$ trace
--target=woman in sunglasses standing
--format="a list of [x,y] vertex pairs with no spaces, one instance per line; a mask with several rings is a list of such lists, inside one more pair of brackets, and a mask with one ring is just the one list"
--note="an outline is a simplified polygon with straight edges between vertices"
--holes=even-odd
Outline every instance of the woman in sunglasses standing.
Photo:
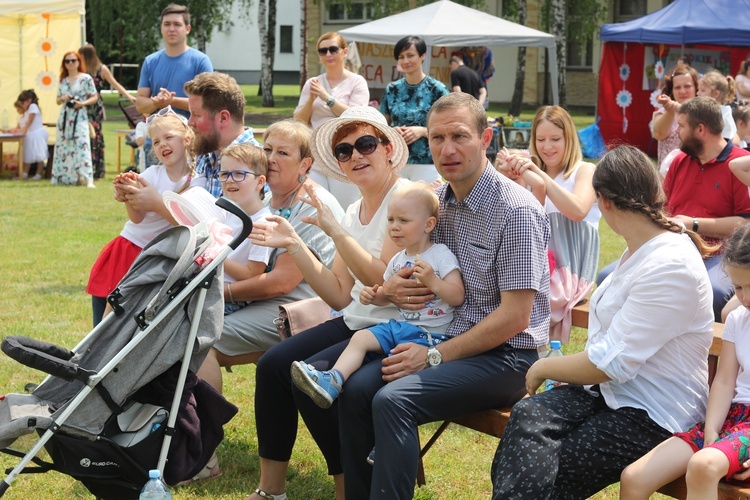
[[[359,188],[362,197],[350,206],[339,224],[311,188],[306,190],[306,203],[317,209],[317,217],[304,220],[324,230],[333,240],[337,251],[331,269],[322,265],[291,224],[282,217],[269,217],[270,224],[256,223],[250,237],[255,244],[285,249],[292,258],[305,280],[331,308],[342,311],[342,315],[304,332],[299,333],[270,349],[259,360],[256,372],[255,414],[261,470],[260,484],[248,500],[285,500],[286,475],[296,436],[299,411],[326,459],[329,474],[334,476],[337,498],[344,499],[336,403],[328,410],[321,409],[308,397],[292,387],[290,368],[294,360],[305,359],[319,369],[330,369],[338,358],[349,339],[357,330],[397,317],[399,311],[394,307],[365,306],[359,302],[359,295],[364,286],[382,283],[386,264],[399,250],[387,235],[386,209],[389,198],[398,186],[406,182],[395,174],[406,164],[409,149],[400,134],[390,127],[378,110],[368,106],[357,106],[344,111],[341,117],[328,121],[312,133],[312,155],[331,177],[350,182]],[[298,491],[295,496],[304,496],[308,492]]]
[[397,42],[394,49],[394,56],[398,64],[397,69],[404,73],[405,77],[389,84],[386,88],[380,108],[381,112],[404,139],[409,146],[409,158],[406,166],[399,175],[412,180],[422,180],[430,183],[440,178],[434,166],[427,139],[426,118],[432,104],[450,92],[443,83],[425,74],[422,68],[427,49],[425,41],[419,36],[407,36]]
[[[314,130],[324,123],[339,116],[351,106],[367,106],[369,101],[369,90],[363,77],[346,69],[344,64],[348,54],[347,44],[343,37],[335,32],[327,32],[320,37],[317,43],[318,56],[326,71],[321,75],[308,79],[301,92],[299,103],[294,112],[294,119],[308,123]],[[311,177],[335,196],[341,205],[345,209],[359,197],[359,191],[351,184],[342,182],[327,175],[321,167],[314,163],[311,172]]]
[[58,87],[56,101],[58,105],[62,105],[58,120],[51,179],[51,183],[67,185],[85,184],[90,188],[94,188],[89,126],[88,116],[85,107],[97,103],[98,97],[93,80],[85,71],[84,63],[80,55],[73,50],[64,54],[61,70],[60,83]]

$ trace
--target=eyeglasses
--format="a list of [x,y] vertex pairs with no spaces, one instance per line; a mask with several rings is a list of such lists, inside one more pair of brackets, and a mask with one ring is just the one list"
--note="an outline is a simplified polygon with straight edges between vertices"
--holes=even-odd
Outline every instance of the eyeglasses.
[[241,182],[245,181],[247,175],[251,175],[257,178],[260,174],[255,173],[250,171],[242,170],[235,170],[233,171],[220,171],[216,174],[216,178],[222,183],[226,182],[231,178],[235,182]]
[[341,49],[339,46],[333,45],[335,46],[326,47],[322,47],[318,48],[318,54],[322,56],[324,56],[329,52],[333,55],[337,54],[340,50]]
[[150,126],[153,121],[156,117],[163,117],[169,115],[173,115],[180,119],[181,122],[187,127],[187,120],[184,116],[179,114],[174,111],[171,105],[167,105],[167,106],[152,114],[146,118],[146,124]]
[[78,61],[78,59],[74,59],[76,58],[72,59],[64,59],[64,62],[67,63],[77,63]]
[[357,139],[353,145],[346,143],[341,143],[335,146],[333,150],[335,156],[339,162],[344,162],[349,161],[355,148],[361,155],[368,155],[373,153],[381,141],[382,140],[371,135],[366,135]]

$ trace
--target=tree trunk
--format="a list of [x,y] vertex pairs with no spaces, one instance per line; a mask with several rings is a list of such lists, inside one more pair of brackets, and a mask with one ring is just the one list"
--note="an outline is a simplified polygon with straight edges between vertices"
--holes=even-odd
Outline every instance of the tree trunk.
[[307,66],[306,68],[308,50],[307,41],[307,0],[302,0],[300,3],[301,7],[300,46],[300,56],[301,60],[300,69],[300,88],[303,87],[307,79]]
[[555,36],[556,40],[558,71],[558,77],[559,105],[565,108],[567,103],[566,94],[566,9],[564,0],[551,0],[551,13],[552,19],[550,25],[550,33]]
[[205,30],[204,23],[200,22],[197,27],[196,39],[197,49],[201,52],[205,54],[206,50],[206,35]]
[[[522,109],[525,80],[526,47],[522,46],[517,48],[517,66],[514,91],[508,113],[514,116],[519,116]],[[518,14],[518,23],[522,25],[526,25],[527,15],[527,4],[526,0],[517,0]]]
[[260,0],[258,8],[258,19],[262,58],[261,65],[260,88],[262,96],[262,107],[275,107],[273,95],[273,70],[275,50],[276,1],[277,0]]

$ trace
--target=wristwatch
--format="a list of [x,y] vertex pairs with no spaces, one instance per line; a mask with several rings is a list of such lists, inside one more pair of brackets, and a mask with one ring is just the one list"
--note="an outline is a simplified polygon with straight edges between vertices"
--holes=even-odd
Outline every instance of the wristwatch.
[[335,102],[335,98],[332,96],[331,95],[327,101],[326,100],[326,105],[330,108],[332,108],[334,106]]
[[442,356],[438,349],[434,346],[428,348],[427,355],[427,364],[432,367],[436,366],[442,363]]

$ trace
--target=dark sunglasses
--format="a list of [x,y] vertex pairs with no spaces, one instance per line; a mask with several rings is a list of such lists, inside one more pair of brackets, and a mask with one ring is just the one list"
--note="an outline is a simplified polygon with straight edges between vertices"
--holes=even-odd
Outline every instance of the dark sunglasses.
[[342,49],[338,46],[334,46],[318,48],[318,54],[322,56],[325,56],[329,51],[332,55],[337,53]]
[[64,59],[64,62],[67,63],[71,63],[78,62],[78,59]]
[[371,135],[366,135],[357,139],[353,145],[346,143],[341,143],[335,146],[333,150],[336,159],[340,162],[346,162],[350,159],[355,148],[361,155],[368,155],[373,153],[381,141],[382,140]]
[[260,175],[250,171],[240,170],[236,170],[232,171],[219,171],[216,175],[217,179],[222,183],[226,182],[231,178],[235,182],[241,182],[245,181],[247,175],[252,175],[256,177]]

